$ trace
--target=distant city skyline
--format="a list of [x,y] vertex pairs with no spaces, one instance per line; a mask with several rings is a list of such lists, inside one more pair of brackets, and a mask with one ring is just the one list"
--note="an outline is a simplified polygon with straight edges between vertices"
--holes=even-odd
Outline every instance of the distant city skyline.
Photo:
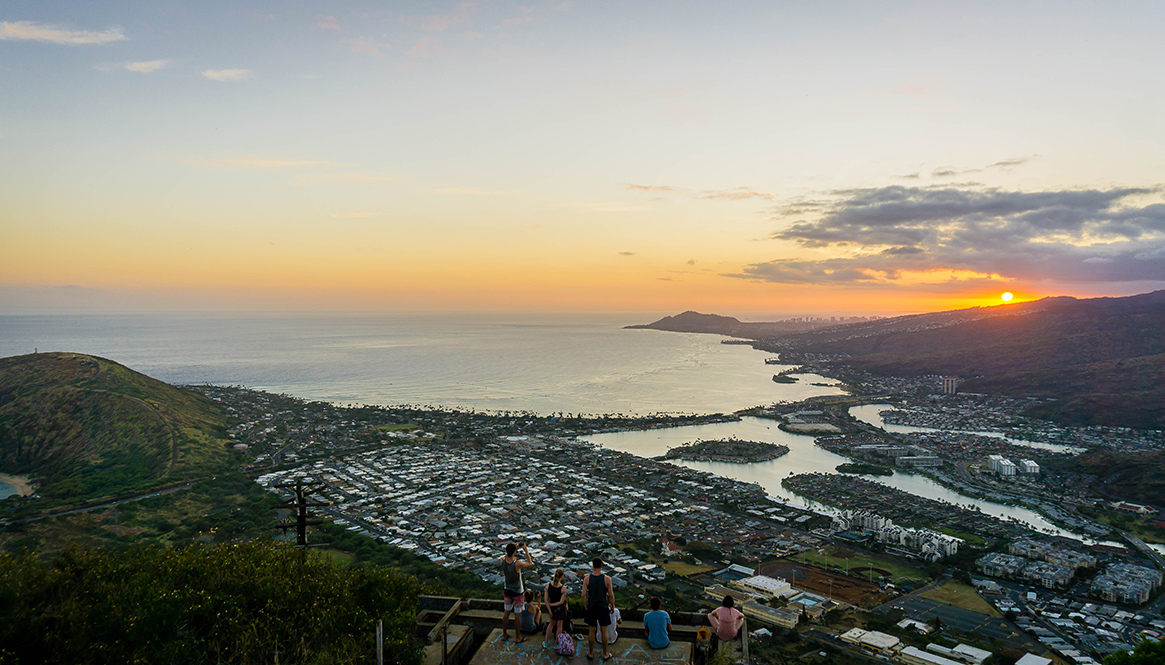
[[1158,3],[687,3],[641,2],[612,7],[580,3],[294,2],[78,2],[13,0],[0,8],[0,311],[91,308],[460,311],[671,312],[693,309],[732,315],[886,315],[1001,304],[1004,291],[1020,302],[1050,295],[1119,296],[1165,288],[1165,41],[1165,6]]

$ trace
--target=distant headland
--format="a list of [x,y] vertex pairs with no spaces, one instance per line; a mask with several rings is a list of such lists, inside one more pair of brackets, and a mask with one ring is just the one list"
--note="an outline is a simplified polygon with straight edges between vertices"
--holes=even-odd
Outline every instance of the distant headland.
[[1039,400],[1024,415],[1070,425],[1102,425],[1165,430],[1165,294],[1164,290],[1132,296],[1083,299],[1056,296],[1021,303],[882,318],[805,317],[773,322],[742,322],[732,317],[686,312],[647,324],[627,327],[677,332],[717,334],[745,340],[756,349],[780,355],[781,364],[801,365],[805,371],[861,383],[864,376],[901,377],[939,376],[954,377],[958,392],[1013,396]]
[[756,340],[776,335],[804,332],[830,326],[874,320],[878,317],[798,317],[769,322],[743,322],[733,317],[711,314],[704,314],[690,310],[674,316],[668,316],[651,323],[625,326],[625,329],[647,329],[671,332],[717,334],[749,340]]

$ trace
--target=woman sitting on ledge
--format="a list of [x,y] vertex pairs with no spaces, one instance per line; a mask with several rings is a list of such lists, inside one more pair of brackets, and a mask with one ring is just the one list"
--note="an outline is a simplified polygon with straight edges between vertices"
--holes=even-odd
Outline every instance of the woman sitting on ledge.
[[709,621],[721,641],[730,641],[736,638],[744,622],[744,615],[734,608],[734,598],[730,595],[725,595],[721,606],[707,614]]

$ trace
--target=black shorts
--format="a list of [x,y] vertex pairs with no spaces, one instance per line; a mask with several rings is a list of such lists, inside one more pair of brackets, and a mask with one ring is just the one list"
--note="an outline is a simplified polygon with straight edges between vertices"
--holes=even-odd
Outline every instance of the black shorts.
[[610,612],[606,605],[595,607],[587,607],[585,618],[585,624],[592,627],[599,626],[606,626],[610,625]]

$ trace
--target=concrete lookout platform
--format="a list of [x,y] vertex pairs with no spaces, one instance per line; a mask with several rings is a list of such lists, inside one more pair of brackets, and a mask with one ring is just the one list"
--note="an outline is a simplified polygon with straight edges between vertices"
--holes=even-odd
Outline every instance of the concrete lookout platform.
[[[594,660],[587,661],[587,628],[580,618],[572,622],[576,636],[576,654],[572,657],[560,656],[552,649],[542,648],[543,635],[531,635],[523,643],[515,643],[513,623],[508,641],[501,638],[502,604],[500,600],[470,599],[422,595],[416,625],[417,635],[426,645],[424,662],[428,665],[558,665],[601,663],[602,647],[596,646]],[[614,658],[606,662],[614,665],[633,664],[702,665],[718,652],[729,656],[729,662],[748,662],[747,622],[738,638],[729,643],[719,643],[714,637],[707,639],[710,628],[703,613],[669,612],[672,621],[671,642],[667,649],[652,649],[647,646],[642,624],[643,610],[624,610],[618,640],[608,648]]]
[[[576,640],[576,654],[572,657],[560,656],[555,651],[541,647],[541,640],[533,637],[520,644],[515,644],[512,637],[507,641],[502,641],[500,629],[494,629],[473,656],[470,665],[508,665],[518,663],[525,665],[558,665],[590,663],[601,663],[602,648],[597,646],[593,661],[586,660],[586,639]],[[608,646],[613,658],[607,663],[630,664],[645,664],[686,665],[692,662],[693,643],[673,641],[666,649],[650,649],[645,640],[620,635],[616,643]]]

